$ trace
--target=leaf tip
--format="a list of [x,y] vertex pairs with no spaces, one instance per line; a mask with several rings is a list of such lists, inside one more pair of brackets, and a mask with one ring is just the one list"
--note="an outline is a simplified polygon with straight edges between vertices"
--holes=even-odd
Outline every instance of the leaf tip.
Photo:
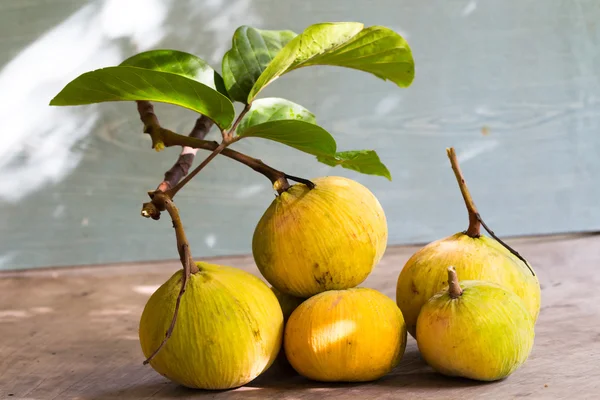
[[63,95],[63,93],[64,89],[63,89],[50,100],[49,105],[50,106],[61,106],[70,105],[65,99]]

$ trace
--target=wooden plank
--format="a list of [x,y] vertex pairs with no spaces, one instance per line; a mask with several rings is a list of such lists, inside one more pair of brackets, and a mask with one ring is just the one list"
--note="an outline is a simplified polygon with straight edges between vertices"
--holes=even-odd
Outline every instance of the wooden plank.
[[[178,268],[177,262],[74,268],[0,273],[0,398],[47,400],[52,399],[189,399],[203,397],[219,399],[309,399],[325,396],[338,399],[364,398],[375,399],[418,398],[422,399],[513,398],[525,397],[533,399],[595,399],[600,388],[600,315],[598,311],[600,278],[596,271],[600,261],[600,235],[516,240],[510,241],[534,266],[542,284],[542,308],[536,329],[536,340],[533,352],[525,365],[507,379],[490,385],[436,375],[420,358],[415,343],[410,337],[406,352],[398,368],[378,381],[361,384],[325,384],[308,381],[279,364],[245,387],[233,391],[213,392],[191,390],[175,385],[141,363],[143,359],[137,336],[137,326],[142,308],[151,292]],[[364,285],[375,288],[394,299],[397,274],[416,247],[396,247],[390,249]],[[258,274],[250,257],[234,257],[211,260],[222,264],[233,265]]]
[[[313,111],[321,124],[336,136],[340,150],[375,148],[392,173],[393,182],[319,165],[313,158],[260,139],[237,143],[236,147],[292,174],[308,177],[336,174],[352,177],[367,185],[379,198],[388,216],[391,244],[418,243],[446,235],[465,227],[465,213],[443,149],[455,145],[479,209],[496,232],[504,236],[600,230],[599,186],[600,122],[599,8],[596,0],[562,1],[509,0],[501,1],[435,0],[427,2],[380,0],[375,8],[360,0],[307,0],[294,5],[293,13],[283,1],[150,2],[143,8],[154,18],[145,18],[127,2],[101,2],[29,0],[2,4],[0,63],[9,63],[0,68],[0,93],[19,93],[0,110],[0,118],[14,141],[1,157],[0,269],[6,269],[167,259],[176,257],[169,223],[142,220],[138,213],[147,191],[156,187],[164,171],[174,162],[177,148],[156,155],[142,129],[133,104],[113,104],[67,109],[48,108],[48,100],[68,81],[83,71],[117,63],[135,52],[158,47],[171,47],[197,53],[218,69],[235,27],[245,23],[264,28],[301,30],[311,23],[326,20],[356,20],[388,26],[406,35],[414,51],[418,71],[413,85],[405,91],[364,73],[338,68],[308,68],[293,72],[270,86],[263,95],[288,97]],[[274,196],[267,181],[248,169],[219,157],[177,199],[196,252],[210,256],[248,253],[254,226]],[[183,133],[189,131],[196,116],[170,107],[157,107],[166,127]],[[46,70],[64,72],[47,77],[37,67],[42,59]],[[53,147],[52,155],[34,157]]]

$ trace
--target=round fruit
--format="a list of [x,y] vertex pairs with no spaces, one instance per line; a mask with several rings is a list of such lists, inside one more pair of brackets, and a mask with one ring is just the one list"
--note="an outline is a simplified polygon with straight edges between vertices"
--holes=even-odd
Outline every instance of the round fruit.
[[[173,381],[188,387],[206,389],[225,389],[239,387],[254,379],[272,364],[281,347],[283,332],[283,315],[276,296],[259,278],[236,268],[205,263],[197,263],[200,272],[191,275],[181,302],[177,320],[171,338],[149,363],[155,370]],[[139,335],[143,353],[147,357],[155,351],[163,340],[171,322],[175,305],[180,289],[182,273],[180,269],[151,296],[145,307],[140,320]]]
[[396,300],[406,321],[408,332],[416,339],[416,322],[421,308],[428,299],[447,285],[447,265],[453,265],[464,280],[482,280],[494,282],[504,286],[519,296],[535,321],[539,313],[541,301],[541,289],[537,278],[526,260],[512,252],[500,242],[480,234],[480,218],[462,176],[453,149],[449,149],[449,156],[468,210],[470,223],[467,230],[430,243],[419,250],[407,261],[398,277],[396,293]]
[[449,288],[435,295],[423,306],[417,321],[417,341],[419,350],[425,361],[438,372],[450,376],[456,376],[485,381],[492,381],[504,378],[512,373],[526,361],[532,349],[534,341],[534,322],[530,314],[519,297],[498,284],[482,281],[463,281],[459,284],[455,270],[448,267]]
[[378,291],[367,288],[351,288],[353,289],[325,291],[306,300],[291,314],[285,328],[284,348],[288,361],[298,373],[310,379],[321,381],[357,382],[375,380],[390,372],[399,362],[405,350],[407,336],[405,324],[401,312],[392,300]]
[[261,273],[269,283],[280,291],[299,297],[307,298],[315,294],[328,290],[354,287],[364,281],[385,252],[388,234],[385,214],[378,200],[367,188],[355,181],[341,177],[325,177],[312,180],[317,185],[312,190],[303,184],[295,184],[275,199],[258,222],[253,236],[252,249],[254,259]]

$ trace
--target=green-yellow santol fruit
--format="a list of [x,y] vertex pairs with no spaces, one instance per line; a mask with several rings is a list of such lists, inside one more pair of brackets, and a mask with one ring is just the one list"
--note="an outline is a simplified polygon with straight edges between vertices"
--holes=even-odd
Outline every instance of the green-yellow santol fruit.
[[459,282],[454,268],[448,268],[448,277],[449,287],[429,299],[422,308],[417,321],[417,344],[422,357],[433,369],[444,375],[455,376],[484,381],[495,381],[507,377],[525,363],[532,349],[534,342],[534,320],[520,298],[512,292],[497,284],[491,282],[470,280]]
[[288,361],[298,373],[310,379],[327,382],[358,382],[375,380],[382,377],[398,365],[405,351],[407,335],[405,323],[401,312],[393,300],[376,290],[367,288],[352,288],[350,289],[325,291],[306,300],[293,311],[285,327],[284,348]]
[[388,231],[384,212],[377,198],[366,187],[355,181],[347,178],[331,176],[314,179],[315,188],[311,189],[304,184],[295,184],[275,199],[258,222],[253,236],[252,249],[254,259],[261,273],[270,284],[282,292],[305,298],[327,290],[352,288],[363,282],[384,254],[387,245]]
[[464,232],[459,232],[446,238],[431,242],[413,254],[404,266],[397,280],[396,300],[406,320],[408,332],[414,337],[418,339],[416,332],[416,322],[421,308],[428,299],[447,285],[447,265],[453,265],[462,279],[490,281],[504,286],[520,297],[535,322],[540,311],[541,293],[539,282],[532,269],[525,259],[498,241],[480,234],[480,218],[462,175],[453,149],[448,149],[448,154],[469,213],[469,228]]
[[[190,388],[211,389],[227,389],[241,386],[251,381],[267,369],[274,361],[281,347],[283,332],[283,315],[277,298],[267,285],[254,275],[236,268],[199,262],[199,272],[191,275],[181,302],[175,328],[170,339],[149,363],[156,371],[173,381]],[[163,340],[171,322],[177,298],[180,290],[183,271],[179,270],[149,298],[142,314],[139,329],[140,342],[144,354],[147,358],[156,350]]]

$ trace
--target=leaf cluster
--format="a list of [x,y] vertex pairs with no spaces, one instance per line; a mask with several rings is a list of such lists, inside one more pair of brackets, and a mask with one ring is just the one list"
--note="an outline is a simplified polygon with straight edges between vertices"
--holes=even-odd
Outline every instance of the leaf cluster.
[[311,25],[299,34],[286,30],[264,30],[246,26],[239,27],[233,35],[232,46],[223,56],[221,73],[217,72],[206,62],[197,56],[177,50],[152,50],[135,55],[116,65],[84,73],[67,84],[51,101],[52,106],[71,106],[113,101],[147,101],[167,103],[190,109],[208,117],[223,131],[232,128],[235,118],[234,102],[245,104],[249,109],[235,129],[236,140],[255,137],[275,141],[315,156],[317,161],[333,167],[339,166],[366,174],[377,175],[391,179],[390,173],[374,150],[338,151],[334,137],[316,122],[315,115],[302,106],[284,98],[256,98],[261,91],[278,78],[300,68],[323,65],[349,68],[366,72],[403,88],[409,86],[414,78],[414,62],[410,48],[405,40],[395,32],[383,26],[364,27],[361,22],[330,22]]

